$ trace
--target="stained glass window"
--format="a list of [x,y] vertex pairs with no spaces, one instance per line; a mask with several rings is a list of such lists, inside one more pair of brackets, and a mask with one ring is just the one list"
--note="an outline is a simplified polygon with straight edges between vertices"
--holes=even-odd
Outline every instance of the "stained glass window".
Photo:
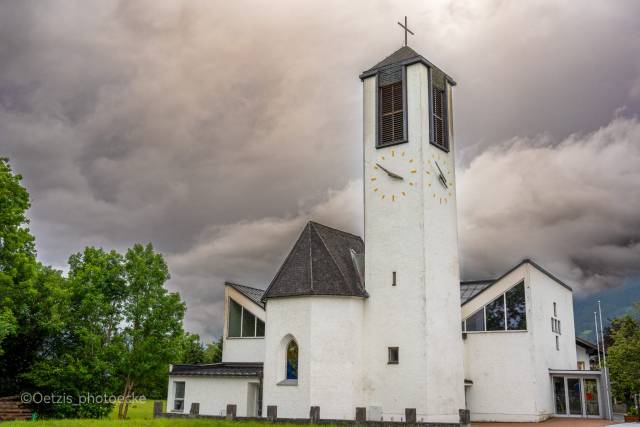
[[295,340],[291,340],[287,346],[286,359],[286,379],[291,380],[298,380],[298,348],[297,344]]

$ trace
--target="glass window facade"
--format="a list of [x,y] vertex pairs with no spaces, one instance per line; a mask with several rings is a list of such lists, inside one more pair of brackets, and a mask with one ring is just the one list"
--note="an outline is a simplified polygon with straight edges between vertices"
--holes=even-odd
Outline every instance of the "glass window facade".
[[526,301],[524,281],[516,285],[464,320],[462,325],[463,331],[468,332],[501,331],[527,331]]

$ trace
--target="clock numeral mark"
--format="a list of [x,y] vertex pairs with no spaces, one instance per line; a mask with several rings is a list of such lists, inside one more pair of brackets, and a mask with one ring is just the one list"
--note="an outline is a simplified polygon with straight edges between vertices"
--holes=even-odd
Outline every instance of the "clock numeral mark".
[[426,172],[426,174],[430,175],[432,174],[428,171],[424,171]]
[[415,174],[417,171],[416,169],[412,169],[410,172]]
[[395,157],[395,150],[391,150],[392,157]]
[[371,181],[375,181],[378,179],[376,177],[372,177],[371,180]]
[[433,193],[433,197],[435,198],[436,197],[436,193]]
[[374,188],[373,191],[376,192],[378,191],[378,188]]
[[396,198],[395,194],[393,195],[392,196],[392,201],[395,202],[395,196]]
[[401,195],[406,196],[406,194],[404,191],[400,193],[403,194]]
[[414,159],[410,159],[409,162],[409,163],[413,163],[414,161]]
[[412,182],[410,182],[409,185],[412,186],[415,184]]
[[404,157],[405,155],[405,151],[402,151],[401,156]]

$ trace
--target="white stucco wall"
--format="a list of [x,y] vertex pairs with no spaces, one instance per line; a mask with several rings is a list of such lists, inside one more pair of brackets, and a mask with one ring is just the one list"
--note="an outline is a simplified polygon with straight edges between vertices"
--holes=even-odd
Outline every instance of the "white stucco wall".
[[[549,374],[549,369],[564,370],[577,370],[577,361],[575,347],[575,333],[573,309],[573,296],[571,291],[567,289],[533,266],[527,265],[533,291],[532,311],[533,315],[532,322],[535,351],[534,355],[536,368],[537,400],[537,411],[539,416],[547,417],[554,415],[551,378]],[[557,317],[561,322],[561,333],[559,337],[560,349],[556,351],[555,336],[551,329],[551,318],[553,314],[553,301],[557,306]]]
[[[467,389],[467,401],[473,421],[539,421],[552,416],[554,412],[549,369],[576,369],[575,334],[574,336],[572,293],[532,265],[526,262],[462,307],[463,320],[522,280],[525,284],[527,332],[468,332],[465,342],[465,378],[473,380],[473,386]],[[560,339],[560,350],[556,350],[550,319],[553,312],[553,301],[557,304],[558,317],[562,322],[562,335]]]
[[[423,64],[413,64],[406,68],[408,143],[376,149],[376,76],[364,80],[364,174],[366,287],[370,296],[365,303],[365,362],[364,397],[367,406],[381,407],[384,420],[404,418],[404,408],[416,408],[419,420],[438,422],[459,422],[459,409],[464,407],[462,348],[459,314],[460,306],[454,163],[453,148],[448,154],[429,143],[429,104],[430,100],[429,71]],[[435,178],[435,158],[447,173],[452,188],[446,192]],[[388,347],[399,347],[400,361],[396,366],[387,364]],[[403,181],[391,179],[375,168],[379,162],[395,173],[405,177]],[[391,286],[393,271],[397,272],[397,286]],[[450,144],[454,148],[453,133],[450,129]]]
[[[355,407],[360,405],[362,354],[362,298],[314,296],[269,299],[267,306],[266,348],[263,385],[264,389],[263,410],[265,414],[267,405],[278,405],[278,416],[290,418],[308,418],[310,406],[321,406],[321,418],[342,419],[354,419]],[[286,346],[292,336],[297,341],[299,354],[298,385],[279,385],[285,378]]]
[[[185,381],[185,396],[184,413],[189,413],[192,403],[196,402],[200,404],[200,415],[226,415],[226,404],[237,404],[237,416],[254,416],[255,414],[247,414],[247,408],[252,406],[249,400],[255,401],[254,391],[257,390],[258,383],[257,379],[222,377],[169,376],[167,407],[167,412],[173,412],[175,391],[175,381]],[[250,384],[253,384],[253,389],[250,389]]]
[[576,345],[576,354],[577,362],[583,362],[584,364],[584,369],[586,370],[590,370],[590,359],[586,349],[580,345]]
[[230,297],[258,318],[265,322],[266,316],[265,311],[259,306],[236,290],[229,286],[225,286],[224,313],[223,346],[222,362],[264,362],[265,348],[264,338],[256,338],[228,337],[228,327],[229,299]]

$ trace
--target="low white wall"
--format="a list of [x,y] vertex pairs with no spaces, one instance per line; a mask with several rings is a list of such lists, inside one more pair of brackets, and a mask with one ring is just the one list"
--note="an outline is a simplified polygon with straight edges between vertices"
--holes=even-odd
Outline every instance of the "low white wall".
[[247,412],[248,400],[250,396],[249,383],[258,384],[258,379],[221,377],[169,376],[169,382],[167,404],[167,412],[173,412],[175,391],[174,381],[185,381],[185,397],[184,411],[181,413],[189,413],[192,403],[196,402],[200,404],[200,414],[205,415],[225,415],[227,404],[237,404],[237,416],[248,416]]

